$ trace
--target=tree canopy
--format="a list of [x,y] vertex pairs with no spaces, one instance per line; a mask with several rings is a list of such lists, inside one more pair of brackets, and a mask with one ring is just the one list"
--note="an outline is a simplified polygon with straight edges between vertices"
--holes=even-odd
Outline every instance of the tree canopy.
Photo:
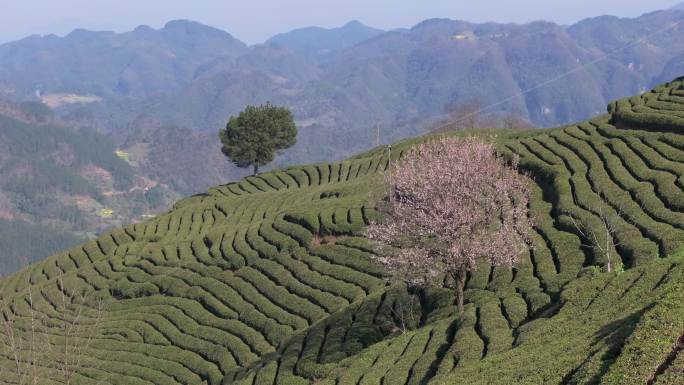
[[377,258],[390,271],[413,283],[442,282],[445,274],[455,281],[459,312],[463,313],[463,291],[467,273],[475,269],[482,259],[493,265],[514,266],[520,255],[528,249],[532,224],[528,212],[529,192],[527,179],[517,172],[515,161],[511,166],[496,153],[493,144],[474,138],[445,138],[426,143],[411,150],[397,162],[396,166],[387,176],[392,191],[383,222],[371,224],[365,232],[368,237],[394,247],[392,255]]
[[238,115],[230,118],[225,129],[220,131],[219,136],[222,143],[222,152],[237,166],[243,168],[253,166],[255,175],[259,168],[271,162],[278,152],[294,145],[296,141],[297,129],[292,114],[288,108],[275,106],[270,103],[264,105],[256,106],[248,106]]

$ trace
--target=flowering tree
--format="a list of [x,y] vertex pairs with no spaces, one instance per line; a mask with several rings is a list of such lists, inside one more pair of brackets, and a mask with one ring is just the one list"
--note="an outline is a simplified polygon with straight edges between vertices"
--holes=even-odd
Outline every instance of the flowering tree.
[[474,138],[443,138],[423,144],[409,151],[386,176],[391,191],[382,222],[370,224],[365,233],[368,237],[392,247],[393,252],[377,258],[388,270],[414,284],[429,284],[450,276],[456,284],[456,296],[459,313],[463,313],[463,294],[468,272],[474,270],[481,259],[496,265],[514,266],[521,254],[530,249],[532,222],[528,214],[529,191],[526,178],[517,172],[517,160],[509,164],[496,153],[493,144]]

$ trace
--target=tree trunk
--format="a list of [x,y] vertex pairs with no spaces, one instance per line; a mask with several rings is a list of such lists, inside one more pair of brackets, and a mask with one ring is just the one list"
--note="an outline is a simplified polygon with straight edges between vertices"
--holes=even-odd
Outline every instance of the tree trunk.
[[259,168],[258,164],[254,164],[254,170],[253,174],[256,175],[258,172],[258,168]]
[[462,316],[464,312],[464,290],[467,276],[467,272],[463,271],[459,271],[455,274],[456,294],[456,299],[459,316]]

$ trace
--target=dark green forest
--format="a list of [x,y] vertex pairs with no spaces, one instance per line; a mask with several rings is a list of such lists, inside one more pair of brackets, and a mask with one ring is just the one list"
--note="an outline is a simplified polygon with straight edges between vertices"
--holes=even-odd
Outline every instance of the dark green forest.
[[84,241],[85,237],[79,237],[71,232],[62,230],[49,226],[32,224],[22,221],[0,219],[0,276],[16,271],[32,262],[41,260],[54,253],[54,250],[63,250]]

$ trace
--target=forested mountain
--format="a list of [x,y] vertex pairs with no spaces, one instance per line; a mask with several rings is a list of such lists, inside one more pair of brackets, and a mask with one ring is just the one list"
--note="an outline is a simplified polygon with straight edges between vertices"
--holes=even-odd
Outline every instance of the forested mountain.
[[[353,21],[337,29],[306,28],[272,37],[264,44],[249,47],[223,31],[190,21],[173,21],[158,30],[143,26],[127,33],[75,31],[65,36],[33,36],[0,46],[0,96],[15,103],[0,103],[4,131],[0,132],[0,149],[16,142],[20,133],[33,132],[27,143],[32,143],[47,132],[53,135],[48,150],[38,143],[30,156],[13,150],[0,153],[0,207],[19,219],[38,226],[48,220],[80,235],[91,233],[163,208],[174,197],[201,192],[211,186],[247,175],[224,159],[215,133],[246,104],[270,102],[291,107],[300,130],[297,144],[274,162],[273,168],[290,164],[339,159],[375,145],[424,132],[426,125],[453,107],[476,100],[480,106],[493,106],[484,113],[512,112],[540,126],[565,124],[602,113],[607,101],[640,92],[684,73],[684,12],[670,9],[630,19],[603,16],[565,27],[543,21],[527,24],[477,24],[445,19],[426,20],[410,29],[380,31]],[[113,208],[115,219],[102,219],[96,212]],[[31,169],[32,183],[15,175],[23,169]],[[135,198],[117,199],[133,187]],[[143,193],[145,188],[152,189],[153,204]],[[75,207],[84,195],[90,203]],[[91,157],[90,146],[98,151],[97,159]],[[129,162],[113,155],[117,149]]]
[[[387,141],[421,132],[423,119],[445,113],[445,107],[478,98],[483,106],[497,104],[491,111],[512,111],[543,127],[567,123],[601,113],[608,100],[643,91],[662,79],[675,75],[684,49],[684,29],[679,25],[664,31],[663,26],[684,19],[684,12],[658,12],[635,19],[601,18],[586,20],[568,28],[543,22],[526,25],[475,24],[449,20],[429,20],[407,31],[388,32],[331,55],[321,62],[312,61],[281,45],[252,46],[249,53],[234,60],[217,60],[198,71],[192,82],[172,93],[151,97],[145,113],[167,124],[173,123],[191,127],[211,135],[224,124],[227,115],[236,113],[245,104],[269,101],[293,107],[301,132],[298,145],[287,154],[287,161],[301,162],[338,157],[369,147],[375,143],[375,125],[380,125],[382,141]],[[563,75],[553,84],[541,87],[537,85]],[[648,43],[634,44],[647,36]]]
[[16,98],[29,97],[37,93],[44,95],[63,93],[91,95],[106,99],[121,97],[142,98],[160,92],[171,91],[193,79],[196,70],[203,64],[218,57],[232,58],[248,52],[246,46],[225,32],[193,22],[183,21],[172,21],[158,31],[143,25],[128,33],[99,32],[76,30],[62,38],[54,35],[30,37],[0,46],[0,85],[5,93]]
[[157,212],[178,196],[164,185],[140,175],[136,169],[126,161],[128,154],[117,155],[115,143],[111,138],[86,127],[72,127],[54,118],[50,110],[41,104],[32,102],[19,104],[0,101],[0,246],[0,275],[16,270],[23,264],[36,261],[75,244],[106,229],[141,219],[143,215]]
[[[379,125],[383,142],[422,132],[422,121],[445,113],[445,108],[476,98],[484,106],[496,104],[490,111],[512,111],[540,126],[550,126],[584,119],[601,112],[609,100],[639,92],[679,74],[684,52],[684,11],[658,11],[632,20],[607,16],[589,19],[568,27],[545,22],[526,24],[479,24],[443,19],[428,20],[410,29],[382,32],[353,22],[337,29],[308,28],[273,37],[265,44],[248,47],[226,33],[194,22],[174,21],[157,31],[145,26],[124,34],[77,30],[65,37],[36,36],[0,46],[0,92],[14,100],[43,99],[65,118],[85,122],[113,135],[119,143],[133,144],[129,138],[137,129],[164,126],[188,127],[212,139],[230,115],[239,111],[245,104],[269,102],[291,106],[300,125],[299,143],[280,162],[300,162],[339,158],[375,144],[375,125]],[[182,191],[200,191],[218,179]],[[228,178],[238,175],[233,168],[225,171]]]
[[287,33],[279,34],[267,40],[266,45],[282,45],[287,47],[299,54],[314,59],[318,58],[322,59],[338,51],[344,50],[357,44],[370,39],[383,33],[384,31],[366,26],[358,21],[352,21],[339,28],[328,29],[317,27],[310,27],[297,29]]

